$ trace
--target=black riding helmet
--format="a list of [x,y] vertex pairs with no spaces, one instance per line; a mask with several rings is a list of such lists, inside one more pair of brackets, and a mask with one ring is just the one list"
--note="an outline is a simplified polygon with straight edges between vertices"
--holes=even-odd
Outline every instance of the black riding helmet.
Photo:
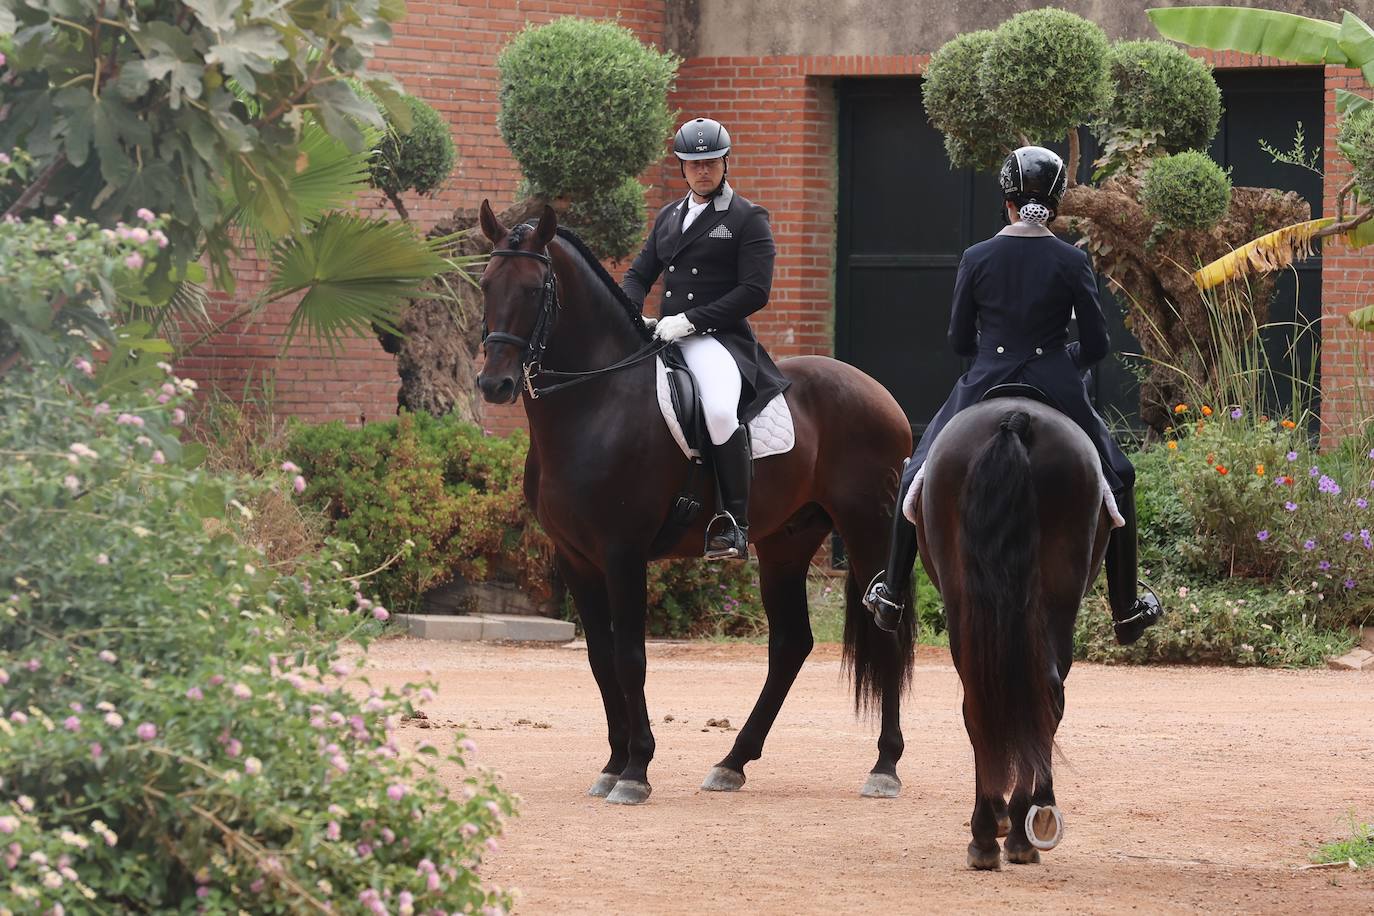
[[1029,203],[1038,203],[1056,213],[1067,184],[1067,175],[1062,158],[1050,149],[1037,146],[1024,146],[1013,151],[1004,162],[999,173],[999,183],[1005,199],[1015,204],[1018,208]]
[[[691,161],[721,158],[725,159],[725,171],[728,175],[728,160],[731,144],[730,135],[724,126],[717,121],[707,118],[697,118],[683,124],[676,133],[674,140],[674,153],[680,161],[680,170],[685,178],[685,161]],[[719,194],[723,188],[725,179],[723,174],[721,183],[712,195]]]

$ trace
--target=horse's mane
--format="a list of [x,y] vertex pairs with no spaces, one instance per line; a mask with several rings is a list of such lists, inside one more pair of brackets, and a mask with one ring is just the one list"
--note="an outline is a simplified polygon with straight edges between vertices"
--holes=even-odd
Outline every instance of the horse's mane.
[[[560,225],[556,230],[557,237],[566,243],[577,253],[585,266],[600,282],[607,292],[622,308],[642,339],[648,340],[651,335],[643,320],[641,309],[624,292],[620,286],[608,273],[597,256],[589,249],[584,241],[570,229]],[[518,248],[528,234],[536,228],[530,223],[524,223],[513,228],[508,239],[509,248]]]

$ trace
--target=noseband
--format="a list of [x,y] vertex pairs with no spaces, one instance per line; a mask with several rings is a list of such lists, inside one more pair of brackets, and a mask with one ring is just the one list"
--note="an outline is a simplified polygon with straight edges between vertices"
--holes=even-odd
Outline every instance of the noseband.
[[[543,396],[638,363],[658,353],[669,344],[665,341],[655,339],[632,355],[609,366],[587,371],[569,371],[543,370],[541,362],[560,309],[557,291],[557,283],[551,257],[545,252],[535,252],[513,249],[495,249],[489,253],[494,257],[523,257],[535,259],[543,263],[545,272],[542,288],[540,313],[531,336],[527,339],[505,332],[488,330],[484,319],[482,343],[484,347],[489,343],[504,343],[520,348],[524,386],[531,399],[536,400]],[[536,378],[556,380],[554,384],[536,385]]]

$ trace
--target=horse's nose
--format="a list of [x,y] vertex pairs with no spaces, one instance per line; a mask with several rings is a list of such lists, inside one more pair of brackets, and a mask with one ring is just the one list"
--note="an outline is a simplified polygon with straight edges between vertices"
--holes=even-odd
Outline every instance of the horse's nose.
[[512,400],[515,390],[515,381],[511,376],[497,377],[484,377],[479,375],[478,384],[484,398],[489,403],[507,403]]

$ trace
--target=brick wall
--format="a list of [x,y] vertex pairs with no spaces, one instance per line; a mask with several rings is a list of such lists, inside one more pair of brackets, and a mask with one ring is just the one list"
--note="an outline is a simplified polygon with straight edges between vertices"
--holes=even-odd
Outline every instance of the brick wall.
[[[485,0],[460,3],[410,0],[407,17],[397,26],[395,40],[380,54],[380,68],[395,74],[409,92],[426,100],[449,119],[460,158],[450,182],[434,199],[406,199],[413,220],[424,230],[457,208],[475,207],[487,196],[498,209],[513,202],[519,173],[496,128],[499,86],[495,58],[512,35],[529,23],[539,24],[566,15],[619,20],[646,40],[662,46],[665,0]],[[284,355],[278,354],[293,302],[274,304],[251,323],[236,321],[222,334],[200,346],[178,366],[181,373],[236,396],[268,379],[277,411],[311,420],[342,419],[351,423],[394,416],[398,383],[393,359],[372,340],[349,341],[338,360],[317,348],[298,344]],[[264,266],[250,255],[239,259],[236,296],[217,300],[212,316],[218,321],[230,317],[264,287]],[[497,432],[524,424],[519,407],[491,411],[484,421]],[[379,214],[395,215],[378,194],[363,200]]]

